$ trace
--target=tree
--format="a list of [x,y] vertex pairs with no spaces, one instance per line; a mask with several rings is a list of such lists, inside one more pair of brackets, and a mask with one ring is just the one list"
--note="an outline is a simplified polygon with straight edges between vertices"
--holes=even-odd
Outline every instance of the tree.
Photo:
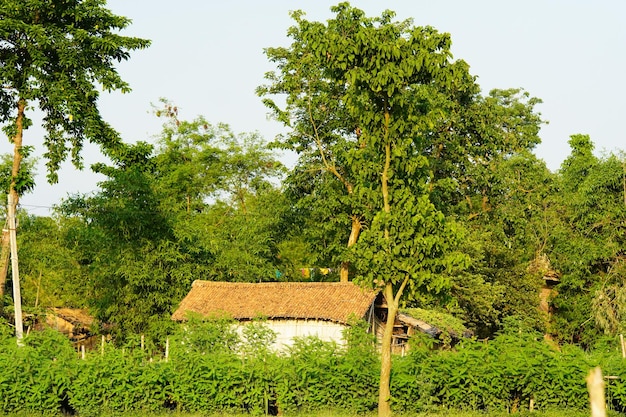
[[[88,301],[92,310],[101,322],[113,325],[113,332],[121,342],[130,334],[146,333],[155,338],[167,329],[174,300],[179,299],[191,283],[191,272],[188,268],[187,255],[177,244],[174,238],[172,215],[166,210],[162,210],[161,200],[154,179],[156,168],[153,156],[153,146],[142,142],[136,144],[119,146],[112,152],[107,152],[114,165],[96,164],[91,169],[106,176],[105,180],[99,183],[100,191],[90,196],[74,196],[65,200],[58,208],[59,214],[65,216],[71,229],[66,232],[68,244],[77,248],[76,254],[85,278],[85,283],[91,296]],[[71,218],[79,221],[70,223]]]
[[379,416],[390,415],[391,344],[394,320],[402,298],[414,298],[424,291],[434,293],[444,291],[450,286],[441,273],[463,263],[464,258],[447,251],[456,233],[429,199],[428,159],[420,152],[428,142],[428,135],[440,112],[437,98],[443,95],[471,96],[476,88],[464,62],[451,60],[449,36],[429,27],[415,28],[410,21],[392,22],[394,14],[388,10],[379,18],[367,18],[362,11],[343,3],[331,9],[337,15],[325,24],[306,21],[300,12],[291,13],[297,25],[288,31],[294,41],[290,48],[274,48],[266,50],[271,59],[278,62],[281,73],[267,75],[274,85],[260,89],[261,94],[287,93],[287,108],[282,110],[270,100],[265,100],[279,119],[294,126],[286,145],[305,151],[308,158],[317,152],[321,167],[339,179],[346,189],[348,211],[359,224],[353,225],[349,244],[353,250],[353,261],[357,269],[357,280],[366,285],[382,288],[388,311],[382,346],[382,361],[379,400]]
[[191,213],[201,212],[207,205],[207,199],[214,197],[220,188],[224,155],[223,144],[227,137],[234,135],[226,125],[213,126],[203,117],[198,117],[191,121],[181,120],[178,116],[178,107],[166,100],[161,99],[162,107],[154,109],[156,116],[165,119],[161,133],[157,141],[157,148],[154,161],[156,168],[155,178],[159,183],[162,203],[168,205],[169,209],[179,214],[189,215]]
[[[477,207],[473,207],[469,202],[461,200],[452,208],[466,231],[462,250],[472,256],[468,270],[452,278],[452,309],[456,303],[463,312],[463,316],[479,337],[489,337],[497,331],[506,316],[523,317],[539,330],[545,331],[546,321],[540,314],[538,307],[540,287],[544,284],[542,272],[534,267],[536,262],[543,259],[554,260],[555,242],[564,225],[560,217],[560,205],[553,199],[558,193],[558,183],[555,175],[548,170],[544,162],[527,150],[516,154],[495,158],[483,169],[489,171],[488,187],[478,189],[467,195],[474,197]],[[484,211],[481,205],[486,196],[488,205]]]
[[153,161],[156,165],[155,184],[161,199],[162,210],[172,212],[174,221],[173,228],[177,240],[203,258],[200,262],[208,262],[211,266],[206,277],[228,281],[252,281],[273,279],[277,268],[278,244],[282,238],[280,230],[283,223],[281,216],[287,206],[282,203],[283,198],[277,186],[285,169],[257,133],[235,134],[227,124],[211,124],[203,117],[197,117],[191,121],[181,120],[178,116],[178,108],[165,100],[163,109],[157,110],[157,116],[168,117],[158,140],[158,147]]
[[554,300],[556,311],[556,334],[561,340],[576,341],[589,345],[600,332],[612,334],[626,327],[623,308],[620,303],[626,293],[624,275],[624,256],[626,252],[625,227],[626,210],[624,180],[626,176],[623,161],[615,155],[600,157],[593,155],[594,145],[589,136],[578,134],[570,137],[571,154],[563,163],[558,173],[561,191],[556,199],[562,208],[561,213],[567,229],[560,234],[555,244],[554,257],[555,265],[563,274],[557,289],[558,293]]
[[78,0],[47,2],[39,0],[7,0],[0,5],[0,123],[8,123],[6,130],[14,147],[11,183],[9,193],[13,213],[18,203],[17,183],[24,153],[23,132],[31,124],[26,111],[35,104],[43,113],[43,126],[46,132],[44,140],[47,148],[46,155],[49,181],[56,182],[59,165],[71,154],[72,161],[77,168],[82,168],[80,152],[84,141],[88,140],[108,149],[119,144],[118,135],[101,117],[97,107],[98,89],[129,91],[129,86],[120,77],[114,67],[114,62],[129,59],[129,51],[148,47],[149,41],[138,38],[121,36],[117,32],[128,26],[131,20],[113,14],[104,7],[105,0]]
[[212,126],[202,116],[190,121],[179,120],[174,106],[167,104],[168,117],[156,147],[142,142],[131,145],[121,145],[106,152],[114,164],[94,164],[91,169],[106,176],[95,194],[84,196],[74,196],[65,200],[58,210],[71,230],[66,231],[68,244],[78,248],[76,252],[90,295],[89,303],[98,320],[113,325],[118,342],[132,334],[143,333],[156,339],[167,331],[173,309],[188,290],[193,280],[199,278],[244,281],[270,280],[274,278],[277,265],[277,244],[280,240],[281,193],[272,185],[282,169],[256,134],[236,135],[225,125]]
[[[301,221],[314,252],[320,253],[317,261],[328,264],[341,263],[341,280],[348,280],[349,265],[345,260],[348,248],[356,243],[362,230],[371,221],[362,215],[368,210],[368,204],[356,191],[360,168],[348,160],[366,144],[360,120],[345,106],[348,90],[354,87],[358,72],[370,68],[372,63],[362,62],[351,70],[330,67],[338,59],[353,59],[358,53],[353,49],[342,51],[322,50],[328,41],[314,39],[312,33],[324,30],[322,23],[304,21],[302,12],[295,12],[293,16],[299,26],[290,28],[289,35],[294,40],[289,47],[266,48],[268,59],[277,64],[277,70],[266,74],[268,84],[259,88],[258,92],[276,119],[291,129],[273,144],[299,153],[298,165],[287,180],[287,190],[303,214]],[[456,213],[460,202],[468,202],[475,216],[489,209],[489,182],[491,178],[490,161],[536,146],[539,141],[540,116],[533,109],[540,101],[520,89],[494,90],[486,97],[480,96],[480,89],[463,61],[457,61],[450,66],[454,81],[436,78],[412,92],[415,108],[428,116],[428,124],[416,128],[421,130],[422,140],[415,144],[415,150],[429,161],[431,201],[446,214]],[[373,64],[393,60],[400,49],[391,44]],[[409,76],[406,65],[397,69],[396,79]],[[373,39],[355,47],[372,48],[377,40]],[[337,73],[350,72],[350,80],[337,79]],[[272,99],[276,95],[286,96],[284,106]],[[356,22],[358,15],[345,16],[346,22]],[[306,228],[307,216],[314,219],[310,228]],[[329,22],[329,32],[331,24],[339,27],[339,23]],[[425,33],[433,28],[421,28]],[[390,67],[398,63],[386,62]]]

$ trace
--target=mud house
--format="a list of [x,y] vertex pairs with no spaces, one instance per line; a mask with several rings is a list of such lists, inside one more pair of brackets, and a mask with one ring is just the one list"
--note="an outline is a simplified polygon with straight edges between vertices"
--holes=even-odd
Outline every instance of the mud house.
[[[172,316],[174,321],[185,321],[189,313],[198,314],[205,317],[230,317],[242,325],[260,317],[266,319],[266,325],[278,335],[274,348],[282,349],[291,345],[295,337],[316,336],[322,340],[343,343],[343,332],[354,318],[365,320],[369,325],[370,330],[380,338],[386,318],[386,307],[380,291],[364,289],[352,283],[326,282],[232,283],[195,280],[191,289]],[[421,331],[436,337],[436,329],[424,322],[404,315],[395,318],[394,349],[397,353],[402,353],[407,349],[409,337],[416,331]]]

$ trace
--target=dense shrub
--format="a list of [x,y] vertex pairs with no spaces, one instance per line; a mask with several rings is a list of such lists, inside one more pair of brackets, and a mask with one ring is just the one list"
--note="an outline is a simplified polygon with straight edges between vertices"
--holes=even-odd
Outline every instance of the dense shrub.
[[[585,378],[590,368],[599,365],[612,374],[626,376],[623,365],[614,364],[616,355],[591,355],[573,346],[556,347],[544,341],[541,335],[530,332],[506,332],[489,342],[466,340],[459,344],[454,351],[426,352],[416,349],[407,357],[396,361],[393,375],[394,401],[399,409],[417,411],[426,411],[435,407],[443,407],[461,410],[500,411],[514,412],[525,409],[545,410],[557,408],[585,409],[588,405],[588,397],[585,382]],[[607,388],[614,408],[623,407],[621,392],[621,378]]]
[[76,374],[75,353],[67,338],[55,331],[46,331],[41,333],[35,332],[25,339],[25,346],[18,347],[14,339],[3,339],[0,345],[0,411],[4,414],[9,412],[24,411],[36,412],[42,414],[58,412],[68,402],[68,394]]
[[[72,409],[82,416],[110,415],[122,412],[150,413],[174,409],[205,414],[215,412],[231,412],[261,415],[278,408],[286,412],[310,412],[318,410],[339,409],[354,413],[363,413],[376,408],[380,364],[372,337],[360,326],[355,326],[345,334],[347,345],[341,346],[310,337],[299,339],[288,352],[277,353],[268,349],[276,336],[260,322],[249,324],[239,335],[225,322],[192,322],[169,340],[169,360],[165,360],[163,352],[149,352],[137,346],[122,348],[107,347],[104,351],[91,352],[82,360],[63,336],[51,331],[30,334],[25,340],[25,346],[18,347],[13,339],[3,338],[0,342],[0,413],[30,412],[40,415],[55,413],[62,409]],[[590,368],[600,365],[606,375],[612,376],[607,382],[607,403],[611,409],[622,412],[626,409],[626,371],[617,340],[603,340],[590,353],[573,346],[556,347],[544,341],[541,336],[529,331],[506,331],[487,343],[466,339],[453,350],[435,351],[416,343],[408,356],[394,358],[392,381],[393,406],[398,412],[413,413],[445,409],[505,413],[526,410],[532,405],[535,410],[565,409],[584,410],[588,407],[585,377]]]
[[105,413],[136,410],[145,411],[157,411],[166,407],[172,397],[171,386],[173,375],[170,363],[162,361],[150,361],[141,349],[136,349],[130,352],[126,349],[107,349],[104,354],[93,353],[84,360],[77,360],[77,373],[72,385],[70,404],[80,415],[89,416]]

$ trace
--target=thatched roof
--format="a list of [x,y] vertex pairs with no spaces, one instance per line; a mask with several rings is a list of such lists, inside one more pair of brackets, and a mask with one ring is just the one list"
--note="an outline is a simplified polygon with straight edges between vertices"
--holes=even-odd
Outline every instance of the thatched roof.
[[46,324],[50,327],[57,330],[75,340],[83,338],[90,333],[90,328],[94,321],[94,318],[88,314],[87,310],[83,309],[61,308],[49,308],[45,318]]
[[224,315],[239,320],[249,320],[259,317],[271,319],[318,319],[347,324],[352,315],[363,319],[376,298],[377,291],[365,290],[350,282],[346,283],[333,282],[247,283],[232,283],[195,280],[187,296],[182,301],[179,307],[172,316],[172,320],[185,320],[188,312],[197,313],[203,316],[217,316]]
[[59,317],[67,321],[73,325],[76,326],[88,327],[92,325],[95,319],[90,315],[86,309],[60,308],[51,308],[50,310],[52,315]]

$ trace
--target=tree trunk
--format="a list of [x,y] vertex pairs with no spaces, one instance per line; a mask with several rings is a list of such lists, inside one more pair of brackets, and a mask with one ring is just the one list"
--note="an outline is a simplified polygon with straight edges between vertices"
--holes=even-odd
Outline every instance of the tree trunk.
[[[349,248],[353,246],[357,241],[362,227],[359,217],[353,214],[352,219],[351,232],[349,238],[347,246]],[[340,278],[340,282],[349,282],[349,261],[345,261],[341,263]]]
[[387,304],[387,317],[382,338],[381,349],[381,367],[379,389],[378,412],[378,417],[387,417],[391,416],[391,410],[390,399],[391,395],[390,386],[390,382],[392,363],[392,343],[395,320],[398,309],[398,305],[393,293],[393,288],[391,283],[387,283],[384,290],[385,299]]
[[[379,388],[378,417],[390,417],[391,413],[390,396],[391,398],[390,382],[392,362],[391,355],[393,333],[396,315],[398,310],[399,300],[408,279],[407,275],[394,298],[393,284],[390,280],[385,284],[384,293],[385,300],[387,304],[387,322],[386,320],[381,346],[381,368]],[[388,111],[385,111],[385,135],[384,139],[385,161],[383,170],[381,174],[381,188],[383,200],[383,210],[387,213],[391,212],[388,184],[391,156],[391,144],[388,139],[390,115]],[[385,225],[384,235],[385,239],[389,239],[389,230]]]

